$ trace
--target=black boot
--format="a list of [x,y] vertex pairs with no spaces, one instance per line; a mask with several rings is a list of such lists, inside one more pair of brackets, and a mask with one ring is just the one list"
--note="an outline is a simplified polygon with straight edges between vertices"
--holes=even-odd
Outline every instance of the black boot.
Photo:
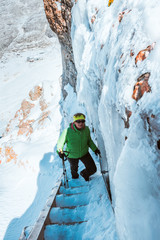
[[85,169],[81,171],[80,174],[85,180],[85,181],[89,181],[89,177],[88,174],[87,174]]
[[72,179],[78,179],[79,178],[79,174],[75,171],[70,172],[72,173]]

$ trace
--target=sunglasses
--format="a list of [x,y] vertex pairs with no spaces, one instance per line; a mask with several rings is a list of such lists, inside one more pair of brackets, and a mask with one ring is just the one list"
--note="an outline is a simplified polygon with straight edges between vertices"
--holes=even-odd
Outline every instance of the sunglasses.
[[76,123],[85,123],[85,120],[76,120]]

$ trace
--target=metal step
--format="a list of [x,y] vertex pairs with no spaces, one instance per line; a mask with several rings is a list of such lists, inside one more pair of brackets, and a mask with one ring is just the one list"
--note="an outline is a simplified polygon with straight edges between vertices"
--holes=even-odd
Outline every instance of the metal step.
[[62,208],[56,207],[51,209],[50,216],[50,220],[52,224],[69,224],[77,222],[77,223],[80,222],[87,221],[88,219],[86,215],[87,205],[83,206],[80,206],[72,208]]
[[47,225],[48,226],[54,226],[52,225],[61,226],[72,226],[77,225],[82,223],[86,223],[88,221],[75,221],[75,222],[61,223],[55,223]]
[[89,182],[87,182],[81,178],[80,179],[76,179],[72,180],[74,179],[68,181],[69,187],[69,188],[78,187],[89,186]]
[[[69,193],[67,194],[63,193],[63,194],[65,197],[70,196],[76,196],[74,197],[78,196],[77,197],[81,194],[87,193],[89,192],[81,192],[77,193]],[[59,195],[63,195],[59,193],[58,192],[57,196]]]
[[[73,209],[78,208],[76,207],[78,206],[72,206],[70,207],[60,207],[60,209]],[[89,206],[87,205],[89,204],[84,204],[86,205],[79,205],[78,207]]]
[[46,226],[44,233],[44,239],[47,240],[82,240],[82,233],[84,232],[83,229],[85,229],[86,225],[86,222],[81,222],[79,223],[65,224],[61,225],[55,224]]
[[86,193],[81,193],[79,194],[67,196],[63,195],[65,194],[60,194],[56,196],[56,206],[59,207],[70,207],[74,206],[85,205],[89,203],[89,201],[88,194]]
[[89,186],[87,185],[83,186],[79,186],[75,187],[66,188],[63,186],[61,186],[59,190],[59,194],[71,194],[82,193],[89,192]]

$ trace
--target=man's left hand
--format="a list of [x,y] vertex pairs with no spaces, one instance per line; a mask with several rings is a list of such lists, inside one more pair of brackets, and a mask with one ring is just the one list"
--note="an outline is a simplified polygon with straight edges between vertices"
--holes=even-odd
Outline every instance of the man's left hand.
[[65,156],[66,155],[62,152],[58,152],[60,158],[63,159]]
[[101,154],[99,149],[97,148],[95,151],[96,156],[97,155],[100,155]]

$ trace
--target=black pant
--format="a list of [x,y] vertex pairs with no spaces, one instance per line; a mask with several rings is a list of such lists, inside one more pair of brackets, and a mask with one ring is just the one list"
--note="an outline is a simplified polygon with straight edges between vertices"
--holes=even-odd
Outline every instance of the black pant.
[[89,153],[88,153],[82,157],[77,159],[76,157],[76,159],[70,158],[68,158],[69,164],[70,162],[71,173],[73,178],[76,177],[77,177],[78,173],[77,174],[78,170],[78,164],[80,159],[85,166],[85,169],[82,170],[85,175],[89,177],[90,176],[96,172],[97,170],[97,168],[95,164],[93,159]]

